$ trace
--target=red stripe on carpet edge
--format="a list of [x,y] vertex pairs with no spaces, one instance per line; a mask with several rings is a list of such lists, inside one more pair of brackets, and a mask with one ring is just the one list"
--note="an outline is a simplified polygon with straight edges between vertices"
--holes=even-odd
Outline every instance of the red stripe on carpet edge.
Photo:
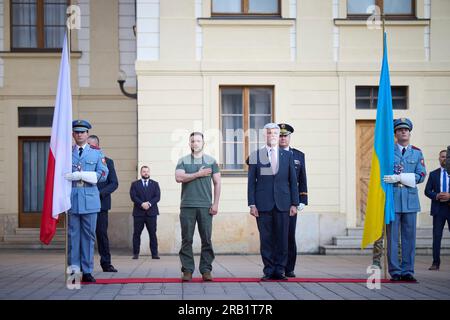
[[[110,279],[97,279],[95,283],[82,283],[85,284],[120,284],[143,283],[182,283],[183,281],[179,278],[114,278]],[[318,278],[290,278],[286,281],[272,280],[266,282],[285,282],[308,283],[366,283],[368,279],[362,279]],[[230,283],[247,282],[261,282],[261,278],[214,278],[213,282]],[[194,278],[188,283],[200,283],[205,282],[200,278]],[[381,279],[381,283],[391,283],[390,279]],[[402,283],[401,281],[398,283]]]

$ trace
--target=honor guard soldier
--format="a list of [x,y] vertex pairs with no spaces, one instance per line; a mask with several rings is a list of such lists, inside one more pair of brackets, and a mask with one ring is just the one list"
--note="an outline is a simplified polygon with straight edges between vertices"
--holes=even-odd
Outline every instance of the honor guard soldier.
[[[290,148],[290,135],[294,132],[294,128],[288,124],[282,123],[279,124],[280,130],[280,140],[279,144],[280,148],[292,152],[294,157],[294,162],[298,185],[300,203],[298,208],[298,212],[301,212],[308,203],[307,183],[305,159],[304,153],[294,148]],[[296,232],[297,215],[289,217],[288,246],[288,259],[285,271],[285,277],[296,277],[294,272],[297,256],[297,249],[295,236]]]
[[[391,281],[409,281],[413,282],[417,281],[414,277],[414,267],[416,236],[416,226],[417,212],[420,212],[420,206],[418,194],[418,190],[416,185],[423,182],[426,175],[426,171],[423,154],[420,149],[414,146],[410,145],[410,137],[413,125],[409,119],[402,118],[394,120],[394,131],[396,140],[394,160],[394,175],[390,175],[384,176],[384,182],[393,184],[394,194],[395,220],[387,226],[387,232],[389,272],[391,276]],[[400,228],[401,238],[401,263],[399,262],[398,245]]]
[[108,171],[105,158],[101,151],[91,148],[87,142],[88,136],[88,130],[92,128],[89,122],[84,120],[75,120],[72,125],[75,143],[72,154],[72,173],[68,173],[64,176],[67,180],[72,181],[71,208],[68,215],[69,219],[68,226],[69,250],[69,264],[73,273],[83,272],[82,282],[95,282],[95,278],[92,275],[94,264],[94,249],[96,226],[97,214],[101,208],[99,192],[96,183],[106,181]]

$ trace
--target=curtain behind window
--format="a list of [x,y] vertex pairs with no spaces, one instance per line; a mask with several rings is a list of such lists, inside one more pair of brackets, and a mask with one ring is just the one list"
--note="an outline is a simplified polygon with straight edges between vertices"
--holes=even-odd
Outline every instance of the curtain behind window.
[[12,0],[12,26],[13,46],[16,48],[37,48],[37,32],[36,28],[37,20],[37,0]]
[[44,5],[44,23],[45,25],[44,30],[45,48],[62,48],[63,44],[64,37],[66,25],[66,18],[67,0],[45,0]]
[[48,159],[49,141],[23,141],[22,160],[22,182],[23,204],[23,209],[24,213],[30,213],[41,212],[42,210],[44,194],[46,173]]

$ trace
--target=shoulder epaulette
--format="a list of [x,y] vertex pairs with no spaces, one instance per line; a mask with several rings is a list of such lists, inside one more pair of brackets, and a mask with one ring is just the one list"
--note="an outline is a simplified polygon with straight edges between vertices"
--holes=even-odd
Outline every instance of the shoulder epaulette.
[[412,146],[411,145],[412,149],[416,150],[421,151],[421,149],[413,145]]

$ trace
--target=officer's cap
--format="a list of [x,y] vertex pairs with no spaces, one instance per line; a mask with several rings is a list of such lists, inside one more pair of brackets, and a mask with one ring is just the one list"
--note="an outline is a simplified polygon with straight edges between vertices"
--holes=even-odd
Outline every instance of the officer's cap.
[[284,123],[279,123],[281,124],[278,124],[280,128],[280,134],[281,136],[285,136],[289,135],[294,132],[294,128],[288,124]]
[[76,120],[72,122],[73,131],[76,132],[83,132],[87,131],[92,128],[91,124],[88,121],[84,120]]
[[407,118],[400,118],[395,120],[394,121],[394,132],[399,129],[405,128],[409,130],[410,131],[412,131],[413,127],[412,121]]

